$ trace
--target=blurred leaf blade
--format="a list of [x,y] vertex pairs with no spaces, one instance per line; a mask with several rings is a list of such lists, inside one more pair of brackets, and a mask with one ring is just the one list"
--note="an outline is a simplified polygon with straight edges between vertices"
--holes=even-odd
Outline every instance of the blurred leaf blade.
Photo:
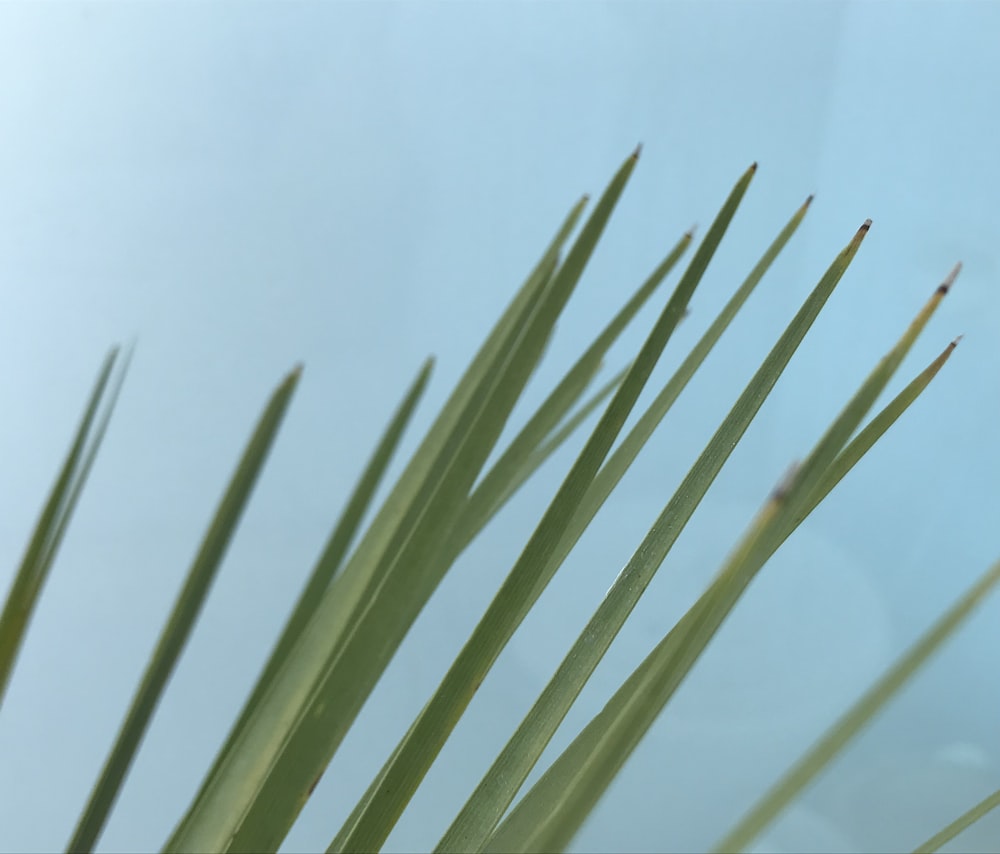
[[914,849],[913,854],[932,854],[1000,805],[1000,788],[992,793],[926,841]]
[[931,656],[959,629],[975,609],[1000,582],[1000,561],[998,561],[900,658],[772,788],[758,804],[716,846],[715,851],[743,850],[781,812],[795,794],[803,790],[829,762],[898,692]]
[[273,442],[301,373],[301,367],[296,367],[273,393],[240,460],[189,571],[182,589],[154,650],[118,735],[68,846],[69,851],[91,851],[97,842],[168,681],[184,648]]
[[227,741],[219,753],[219,762],[232,749],[251,714],[287,658],[345,557],[363,517],[426,387],[434,364],[433,358],[428,358],[393,415],[356,485],[286,623],[284,629],[242,710],[239,718],[227,737]]
[[[120,351],[115,347],[106,355],[70,448],[33,532],[0,614],[0,707],[3,701],[16,660],[30,621],[54,559],[101,443],[125,376],[131,351],[127,352],[116,378],[112,383],[112,376]],[[103,413],[95,428],[93,423],[101,413],[103,403]]]

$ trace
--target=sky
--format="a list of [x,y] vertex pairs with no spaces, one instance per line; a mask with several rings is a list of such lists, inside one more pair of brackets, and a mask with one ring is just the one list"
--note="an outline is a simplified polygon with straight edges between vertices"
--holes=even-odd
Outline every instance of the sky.
[[[110,429],[35,616],[0,717],[0,851],[49,851],[65,846],[226,481],[270,391],[297,362],[306,369],[276,446],[98,850],[157,850],[181,815],[240,707],[375,440],[425,357],[435,355],[434,377],[391,471],[397,474],[478,345],[581,192],[596,195],[639,142],[641,160],[512,424],[514,428],[688,227],[702,235],[737,178],[755,161],[760,165],[741,208],[637,409],[649,402],[795,209],[816,194],[805,222],[508,646],[386,846],[391,852],[430,849],[521,718],[799,304],[866,217],[874,223],[854,263],[544,756],[551,761],[701,591],[788,465],[802,456],[957,261],[963,273],[888,391],[894,393],[960,334],[955,354],[924,396],[774,557],[574,841],[573,850],[687,851],[706,848],[997,557],[1000,319],[996,142],[1000,135],[1000,5],[966,2],[2,3],[0,4],[0,341],[7,369],[0,373],[0,586],[8,585],[107,348],[134,340],[136,351]],[[878,851],[913,846],[1000,785],[1000,685],[995,677],[1000,602],[993,600],[759,843],[758,851]],[[423,612],[286,842],[285,851],[322,850],[434,688],[521,550],[585,438],[547,465],[459,561]],[[606,377],[628,362],[660,308],[651,304],[609,356]],[[950,850],[989,850],[1000,828],[997,817]]]

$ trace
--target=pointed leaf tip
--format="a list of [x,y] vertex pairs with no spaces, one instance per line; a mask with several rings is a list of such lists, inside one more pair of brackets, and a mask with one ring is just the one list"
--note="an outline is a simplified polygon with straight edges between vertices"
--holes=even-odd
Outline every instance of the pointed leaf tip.
[[633,160],[637,160],[641,154],[642,148],[642,142],[638,143],[631,156]]
[[954,283],[962,268],[962,263],[958,262],[938,288],[938,292],[942,294],[946,294]]
[[870,228],[872,224],[872,220],[869,218],[867,218],[859,230],[862,231],[867,232]]
[[961,334],[954,339],[949,346],[949,349],[953,350],[959,343],[964,337],[964,334]]
[[758,167],[758,165],[757,161],[754,161],[749,168],[749,172],[755,173]]
[[807,207],[811,204],[815,197],[815,195],[814,194],[810,194],[805,201],[803,205],[803,207]]

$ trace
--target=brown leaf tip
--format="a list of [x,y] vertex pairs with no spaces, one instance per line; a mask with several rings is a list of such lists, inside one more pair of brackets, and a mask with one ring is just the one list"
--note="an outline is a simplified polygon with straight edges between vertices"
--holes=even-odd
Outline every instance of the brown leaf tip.
[[694,238],[697,228],[697,224],[693,224],[685,233],[685,237],[690,240]]
[[771,500],[777,502],[784,501],[787,497],[790,490],[798,474],[801,465],[800,461],[797,460],[792,462],[772,492],[771,496]]
[[936,291],[942,295],[947,294],[956,279],[962,268],[961,262],[958,262]]
[[755,173],[758,167],[758,164],[755,160],[751,165],[748,171],[752,172],[750,173]]
[[962,339],[963,339],[964,335],[959,335],[949,344],[949,349],[952,350],[957,346]]
[[814,194],[810,194],[805,201],[803,205],[803,207],[809,207],[816,196]]
[[872,224],[872,220],[869,218],[865,220],[859,231],[866,232],[870,229]]
[[642,150],[642,142],[638,143],[631,156],[633,160],[638,160]]

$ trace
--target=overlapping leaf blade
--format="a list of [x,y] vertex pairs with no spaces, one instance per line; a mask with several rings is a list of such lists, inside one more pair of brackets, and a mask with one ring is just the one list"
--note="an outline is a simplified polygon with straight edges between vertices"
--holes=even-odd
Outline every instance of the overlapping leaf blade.
[[[434,468],[450,435],[455,433],[458,420],[476,392],[496,370],[495,365],[506,357],[552,276],[560,248],[574,228],[588,200],[586,195],[574,206],[536,266],[486,338],[364,534],[342,571],[335,576],[321,600],[327,610],[323,617],[329,652],[335,650],[366,600],[367,591],[377,586],[394,556],[390,549],[394,539],[400,537],[421,491],[441,475]],[[190,844],[196,848],[200,843],[189,843],[189,839],[227,816],[233,816],[241,797],[250,797],[246,789],[219,795],[234,771],[263,751],[279,749],[280,741],[262,738],[252,747],[239,747],[246,739],[246,723],[258,712],[255,705],[235,729],[218,755],[193,802],[165,845],[165,850],[180,850]],[[274,682],[254,689],[260,699],[264,698]],[[256,761],[256,774],[266,772],[266,763]],[[211,794],[220,808],[206,807]],[[299,694],[298,703],[305,703],[306,693]],[[217,838],[213,843],[220,847],[223,843]]]
[[[557,672],[438,845],[441,851],[475,850],[483,843],[496,825],[594,669],[631,612],[655,572],[771,390],[852,259],[865,233],[861,230],[851,243],[840,253],[804,303],[710,441],[629,562],[612,585],[604,601],[564,659]],[[804,207],[795,216],[772,246],[772,251],[784,244],[805,211]],[[582,532],[608,493],[583,506],[594,511],[576,522],[577,532]],[[614,470],[603,484],[608,491],[622,474]],[[762,272],[760,263],[747,282],[754,282]],[[713,327],[732,316],[725,310]],[[703,340],[694,352],[703,359]],[[628,439],[616,453],[629,452]],[[761,261],[769,264],[774,255],[769,251]],[[636,427],[651,432],[652,426],[641,424]],[[671,392],[678,384],[671,382],[666,389]]]
[[457,514],[538,359],[559,314],[573,290],[637,159],[637,151],[616,174],[565,260],[500,347],[500,357],[487,365],[428,469],[432,474],[419,486],[386,550],[388,562],[363,602],[360,613],[343,626],[337,624],[336,585],[332,585],[288,661],[250,719],[237,746],[203,790],[184,824],[167,845],[172,850],[273,850],[281,841],[378,678],[446,568],[441,560]]
[[[453,551],[456,556],[485,525],[507,497],[556,449],[567,434],[564,430],[553,436],[556,427],[596,373],[607,351],[668,275],[693,239],[689,231],[680,240],[581,356],[509,445],[497,462],[484,476],[473,492],[456,527]],[[537,453],[544,442],[544,453]]]
[[881,709],[966,620],[974,610],[1000,583],[1000,561],[998,561],[879,679],[775,785],[753,809],[714,848],[719,852],[745,849],[788,804]]
[[230,752],[254,710],[294,646],[299,636],[318,606],[320,600],[346,556],[350,544],[356,534],[362,518],[368,509],[376,489],[383,476],[430,377],[434,361],[431,357],[425,363],[389,423],[333,530],[322,553],[287,622],[251,694],[219,755],[217,763]]
[[637,669],[616,694],[522,800],[488,841],[485,850],[560,850],[566,846],[590,810],[679,685],[759,569],[788,534],[815,494],[823,489],[824,476],[912,344],[947,290],[946,282],[923,309],[891,352],[882,360],[815,447],[788,485],[779,489],[708,590]]
[[331,844],[331,850],[371,850],[381,845],[502,649],[559,566],[550,559],[639,396],[669,338],[686,311],[687,304],[734,215],[756,169],[756,163],[737,182],[627,374],[504,583],[436,691]]

